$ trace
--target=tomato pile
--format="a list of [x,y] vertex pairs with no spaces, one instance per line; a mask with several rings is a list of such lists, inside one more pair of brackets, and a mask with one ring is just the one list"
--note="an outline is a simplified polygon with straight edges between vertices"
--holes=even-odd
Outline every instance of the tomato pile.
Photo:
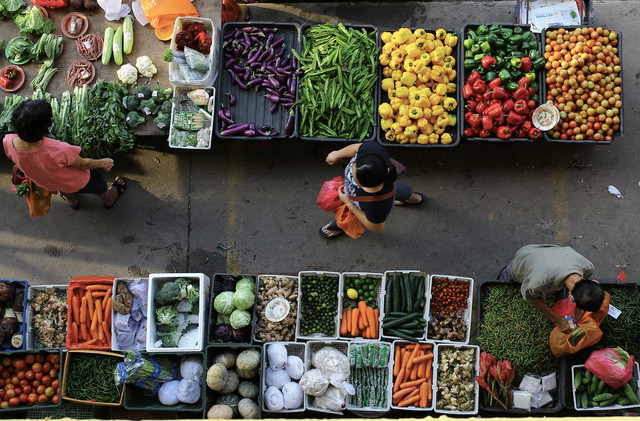
[[466,309],[470,285],[469,281],[460,279],[452,279],[444,277],[434,277],[431,292],[432,296],[430,304],[430,310],[433,314],[443,312],[448,313],[462,309]]
[[585,27],[573,29],[560,28],[546,32],[545,57],[547,61],[545,65],[547,72],[546,82],[548,86],[547,97],[560,111],[560,121],[549,133],[555,139],[611,141],[614,133],[620,129],[621,94],[622,90],[621,63],[618,53],[618,41],[616,32],[601,28]]
[[2,358],[0,370],[0,409],[22,405],[30,406],[50,402],[58,405],[60,398],[60,382],[59,378],[60,364],[60,355],[55,353],[43,354],[30,354],[18,357],[13,357],[6,356]]

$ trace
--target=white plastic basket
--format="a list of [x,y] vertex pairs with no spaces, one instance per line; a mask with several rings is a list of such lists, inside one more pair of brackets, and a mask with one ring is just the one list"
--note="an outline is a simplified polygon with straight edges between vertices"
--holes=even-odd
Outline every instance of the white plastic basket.
[[[393,403],[392,399],[394,394],[393,390],[395,378],[393,374],[395,367],[396,354],[395,350],[397,346],[402,347],[411,344],[416,344],[416,342],[411,342],[403,340],[393,341],[391,369],[392,376],[391,374],[388,390],[391,402],[391,409],[405,411],[420,412],[433,411],[435,399],[433,399],[433,391],[431,401],[427,407],[423,408],[414,405],[410,405],[401,407]],[[434,358],[431,362],[431,373],[430,378],[432,379],[431,384],[434,385],[435,373],[434,369],[435,367],[435,343],[430,341],[421,341],[417,344],[428,344],[432,345],[432,351],[434,354]]]
[[[475,378],[479,373],[480,348],[475,345],[471,345],[447,343],[436,344],[434,355],[434,364],[433,369],[434,375],[433,390],[432,394],[434,403],[434,411],[439,414],[464,415],[475,415],[478,413],[479,405],[479,387]],[[473,371],[471,375],[474,386],[474,391],[472,395],[474,398],[474,409],[470,411],[464,411],[440,409],[437,407],[437,403],[439,396],[438,387],[441,383],[439,370],[442,351],[448,348],[451,348],[463,350],[473,349],[475,357]]]
[[[349,342],[343,341],[309,341],[307,343],[305,365],[306,363],[306,372],[313,368],[313,355],[325,346],[333,347],[347,356],[349,356]],[[305,393],[304,400],[306,409],[316,412],[339,415],[343,415],[342,411],[334,411],[321,408],[312,404],[314,397],[310,397]],[[346,409],[346,399],[345,404],[342,409]]]
[[[198,352],[203,350],[205,345],[205,332],[207,324],[207,314],[209,301],[210,285],[210,278],[201,273],[164,273],[162,274],[150,274],[149,279],[147,315],[147,325],[146,348],[147,352],[152,353],[167,353]],[[155,320],[155,309],[154,297],[157,291],[166,283],[170,281],[174,281],[179,278],[184,278],[198,281],[200,295],[198,305],[199,324],[197,330],[198,342],[196,346],[180,348],[181,347],[155,347],[154,343],[158,341]]]
[[[576,395],[575,372],[577,368],[585,368],[585,365],[575,365],[571,367],[571,378],[572,386],[573,406],[576,411],[606,411],[627,409],[634,408],[640,408],[640,404],[622,405],[617,404],[604,407],[595,407],[581,408],[576,401]],[[640,365],[635,361],[633,374],[630,382],[636,382],[636,395],[640,401]]]
[[[473,302],[474,280],[471,278],[458,276],[444,275],[429,275],[429,287],[427,297],[429,311],[426,315],[427,324],[426,333],[426,339],[438,343],[457,343],[468,344],[470,339],[472,319],[472,306]],[[436,339],[429,336],[429,322],[431,319],[431,306],[433,282],[434,278],[445,278],[451,280],[460,280],[468,282],[469,284],[467,303],[466,309],[464,311],[463,315],[466,326],[466,330],[465,339],[462,341],[454,341],[443,339]]]
[[[43,349],[45,348],[38,342],[36,335],[33,330],[33,322],[34,312],[29,302],[34,298],[36,292],[43,291],[52,288],[57,289],[64,293],[63,297],[66,308],[66,301],[68,285],[64,284],[56,284],[54,285],[30,285],[27,291],[27,305],[25,309],[25,318],[26,350]],[[64,348],[64,346],[56,347],[57,348]],[[67,312],[65,309],[64,313],[66,316]],[[64,330],[66,334],[66,328]]]
[[210,67],[204,78],[200,80],[186,81],[179,79],[177,75],[176,63],[170,63],[169,68],[169,81],[174,87],[183,86],[187,86],[192,88],[199,87],[206,87],[211,86],[216,78],[218,70],[218,66],[217,62],[218,58],[219,32],[217,28],[211,19],[200,17],[178,17],[175,22],[174,29],[170,45],[172,52],[177,50],[175,40],[176,34],[189,24],[195,22],[201,22],[205,27],[206,33],[210,35],[212,39],[211,49],[209,55]]
[[[425,299],[423,314],[424,319],[427,320],[429,308],[429,303],[426,295],[429,288],[429,276],[424,272],[413,270],[393,270],[384,272],[383,291],[381,300],[385,304],[387,292],[386,286],[389,278],[393,276],[394,273],[407,274],[412,274],[415,276],[423,277],[424,281],[424,287],[425,293],[421,298]],[[382,321],[389,310],[381,306],[381,315],[380,322],[382,338],[389,340],[402,340],[403,338],[391,335],[384,334],[383,325]],[[416,338],[419,341],[425,339],[426,329],[425,329],[422,335]]]
[[[267,367],[269,366],[267,352],[269,346],[279,342],[271,342],[263,344],[262,361],[262,391],[261,389],[262,397],[262,412],[279,413],[303,412],[307,409],[305,408],[306,398],[301,407],[294,409],[283,409],[279,411],[275,411],[268,409],[265,403],[264,394],[268,387],[266,383],[266,379]],[[297,342],[280,342],[286,346],[288,356],[298,356],[302,360],[306,368],[306,344]],[[299,382],[299,379],[294,381]]]
[[[123,347],[120,346],[118,341],[113,322],[117,313],[112,304],[111,309],[111,318],[112,322],[110,327],[111,333],[111,349],[115,351],[129,350],[133,349],[146,350],[146,337],[145,340],[145,346],[138,348],[132,345]],[[112,293],[112,301],[115,300],[116,295],[118,295],[117,289],[117,285],[119,281],[125,282],[127,284],[136,281],[141,281],[146,283],[146,292],[147,302],[142,303],[142,307],[148,307],[148,278],[116,278],[113,280]],[[145,317],[141,322],[140,329],[143,325],[146,328],[148,313],[144,311]]]
[[[296,340],[312,340],[337,339],[339,335],[340,305],[339,296],[342,289],[342,281],[341,274],[337,272],[313,271],[301,271],[298,275],[298,302],[296,322]],[[338,278],[338,284],[336,294],[337,299],[336,312],[334,319],[334,331],[332,335],[324,335],[321,333],[317,332],[310,335],[303,335],[301,332],[302,308],[302,300],[303,296],[302,289],[302,285],[305,281],[305,277],[309,277],[312,276],[325,276],[327,277]]]
[[[298,276],[280,275],[258,275],[258,292],[260,296],[260,287],[264,282],[265,279],[270,277],[281,278],[286,278],[294,281],[295,283],[294,294],[297,295],[298,289],[299,280]],[[258,344],[271,341],[265,341],[257,337],[257,331],[258,323],[260,323],[261,317],[257,309],[258,305],[257,301],[254,307],[256,324],[256,328],[254,330],[254,343]],[[290,309],[290,315],[297,319],[297,308],[298,304],[297,297],[290,299],[287,297],[281,297],[287,299],[291,304],[295,303],[295,308]],[[295,320],[294,322],[293,333],[289,341],[295,341]],[[265,306],[268,303],[264,303]]]
[[204,129],[208,128],[210,132],[209,137],[209,142],[208,147],[204,148],[193,146],[184,146],[172,145],[171,141],[174,130],[174,118],[176,114],[176,110],[190,110],[192,107],[194,112],[196,109],[191,106],[185,106],[175,103],[181,101],[181,98],[187,94],[190,91],[198,88],[190,87],[175,87],[174,90],[172,105],[171,118],[169,128],[169,133],[167,140],[170,148],[177,149],[202,150],[211,150],[213,139],[213,133],[215,129],[214,118],[215,120],[215,99],[216,91],[214,87],[209,87],[203,88],[210,96],[208,107],[201,107],[210,110],[209,115],[211,119],[205,115],[204,120]]
[[372,339],[364,338],[361,336],[353,336],[339,335],[339,340],[354,340],[363,341],[372,340],[376,341],[381,338],[382,330],[381,326],[383,315],[382,307],[383,301],[383,273],[346,272],[342,274],[342,284],[339,295],[339,315],[338,328],[339,328],[343,315],[345,307],[345,302],[349,299],[345,297],[345,287],[347,279],[359,278],[364,279],[368,278],[377,279],[378,283],[375,289],[377,297],[377,306],[380,311],[378,322],[379,327],[378,332],[378,339]]
[[[384,392],[386,396],[386,403],[384,407],[368,407],[370,406],[361,407],[353,406],[351,401],[353,397],[351,395],[347,401],[347,410],[357,415],[365,417],[378,417],[388,412],[391,405],[391,396],[389,393],[389,383],[393,376],[393,367],[392,363],[393,359],[393,347],[391,343],[387,342],[376,341],[373,345],[387,345],[389,348],[387,359],[387,384],[384,385]],[[372,344],[372,341],[351,341],[349,344],[349,357],[351,361],[351,352],[354,345],[363,345]],[[353,382],[353,364],[352,366],[351,375],[348,380],[355,388],[356,386]]]

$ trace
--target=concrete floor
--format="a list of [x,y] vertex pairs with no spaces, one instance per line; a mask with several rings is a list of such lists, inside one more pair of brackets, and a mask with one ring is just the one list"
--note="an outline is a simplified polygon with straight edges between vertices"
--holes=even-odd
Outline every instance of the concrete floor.
[[[170,151],[162,139],[142,139],[142,147],[117,158],[109,179],[121,174],[129,179],[126,193],[112,210],[105,210],[95,197],[81,197],[81,211],[73,211],[56,197],[49,215],[38,220],[29,217],[24,200],[10,193],[10,161],[2,154],[0,170],[2,233],[0,240],[0,273],[3,278],[24,279],[33,284],[59,284],[81,275],[141,276],[160,272],[202,272],[210,276],[217,272],[288,273],[314,269],[378,272],[395,269],[419,269],[429,273],[468,276],[479,281],[493,279],[520,246],[530,243],[554,243],[572,246],[595,263],[595,277],[614,278],[623,267],[629,281],[638,279],[640,185],[637,167],[640,158],[635,136],[638,125],[640,66],[633,42],[640,38],[640,28],[635,24],[640,14],[640,1],[595,1],[595,24],[615,29],[624,34],[624,135],[608,146],[529,144],[464,144],[448,149],[389,149],[390,155],[408,166],[401,179],[429,197],[426,207],[394,209],[383,234],[367,233],[357,241],[345,237],[330,242],[318,236],[318,228],[331,219],[313,202],[322,182],[339,174],[342,169],[324,164],[325,154],[344,145],[296,141],[244,142],[216,140],[210,152]],[[515,1],[410,3],[251,5],[254,21],[318,22],[335,21],[375,24],[382,30],[408,26],[460,28],[467,22],[514,22]],[[611,183],[625,196],[621,200],[606,192]]]

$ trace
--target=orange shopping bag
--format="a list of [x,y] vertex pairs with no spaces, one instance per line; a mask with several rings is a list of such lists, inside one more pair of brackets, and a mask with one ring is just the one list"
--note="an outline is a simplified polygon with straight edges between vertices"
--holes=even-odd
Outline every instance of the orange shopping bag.
[[141,0],[141,4],[146,17],[152,27],[156,29],[156,35],[159,39],[164,40],[170,39],[173,32],[173,28],[176,18],[185,16],[190,17],[198,17],[200,16],[197,10],[189,0]]

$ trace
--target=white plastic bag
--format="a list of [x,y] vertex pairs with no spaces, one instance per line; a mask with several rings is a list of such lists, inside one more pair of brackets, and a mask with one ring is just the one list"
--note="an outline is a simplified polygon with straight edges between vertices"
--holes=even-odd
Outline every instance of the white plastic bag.
[[105,19],[111,21],[115,21],[119,20],[123,18],[131,13],[131,7],[127,4],[122,5],[122,0],[98,0],[99,5],[105,12]]

